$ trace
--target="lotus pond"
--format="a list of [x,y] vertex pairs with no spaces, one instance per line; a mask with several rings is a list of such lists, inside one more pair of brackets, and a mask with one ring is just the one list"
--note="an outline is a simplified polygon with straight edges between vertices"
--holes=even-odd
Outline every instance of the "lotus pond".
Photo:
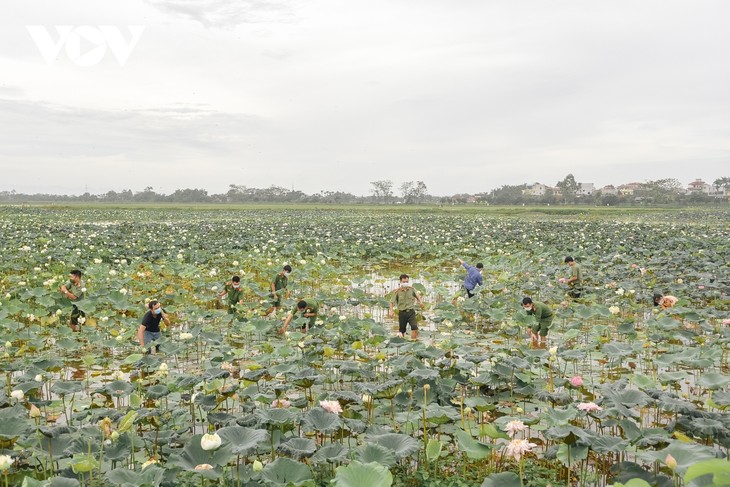
[[[0,485],[49,486],[295,485],[382,486],[730,485],[730,413],[730,211],[723,209],[540,213],[522,210],[470,212],[377,210],[0,207],[0,367],[6,382],[0,389]],[[261,316],[269,306],[268,283],[285,263],[293,266],[285,310],[303,296],[321,302],[318,324],[308,332],[276,333],[285,315]],[[388,295],[402,272],[409,273],[426,301],[419,341],[396,337],[397,324],[387,317]],[[144,355],[134,339],[148,299],[159,299],[172,318],[156,354]],[[528,331],[532,319],[520,309],[525,294],[548,304],[556,313],[547,349],[531,349]],[[84,271],[85,298],[76,304],[87,314],[78,334],[67,327],[71,308],[57,290],[74,268]],[[587,290],[580,299],[568,299],[558,279],[567,275],[565,255],[573,255],[583,266]],[[464,273],[457,258],[484,263],[484,284],[472,300],[457,297]],[[233,274],[240,276],[245,298],[233,315],[216,295]],[[658,312],[650,296],[657,291],[679,297],[677,307]]]

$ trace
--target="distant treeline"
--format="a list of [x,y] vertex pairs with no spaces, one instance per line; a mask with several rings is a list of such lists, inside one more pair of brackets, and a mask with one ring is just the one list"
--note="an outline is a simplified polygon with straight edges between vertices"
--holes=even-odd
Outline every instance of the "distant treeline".
[[311,203],[338,204],[422,204],[529,205],[596,205],[601,206],[671,204],[727,204],[730,196],[730,178],[722,178],[716,181],[716,186],[725,189],[720,197],[699,191],[687,192],[680,190],[678,181],[672,179],[644,182],[630,193],[608,194],[599,190],[586,194],[581,194],[580,186],[570,174],[555,187],[538,196],[530,193],[528,185],[506,185],[488,192],[473,194],[460,194],[449,196],[435,196],[428,194],[426,185],[421,181],[400,183],[398,196],[394,193],[392,180],[371,181],[371,195],[361,196],[339,191],[326,191],[310,194],[273,185],[267,188],[255,188],[231,184],[227,193],[210,194],[204,189],[179,189],[170,194],[157,193],[151,186],[136,192],[129,189],[98,194],[85,193],[80,195],[25,194],[14,191],[0,191],[0,203],[56,202],[141,203]]

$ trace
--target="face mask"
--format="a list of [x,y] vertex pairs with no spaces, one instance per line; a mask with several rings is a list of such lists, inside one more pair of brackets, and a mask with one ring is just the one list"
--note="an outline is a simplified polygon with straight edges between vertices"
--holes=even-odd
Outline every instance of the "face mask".
[[401,282],[400,285],[402,287],[410,287],[410,283],[408,282]]
[[232,288],[233,287],[235,289],[236,289],[240,288],[240,284],[233,284]]
[[290,275],[290,272],[284,272],[284,276],[287,277]]
[[162,308],[161,307],[154,310],[153,311],[154,314],[158,315],[162,313]]

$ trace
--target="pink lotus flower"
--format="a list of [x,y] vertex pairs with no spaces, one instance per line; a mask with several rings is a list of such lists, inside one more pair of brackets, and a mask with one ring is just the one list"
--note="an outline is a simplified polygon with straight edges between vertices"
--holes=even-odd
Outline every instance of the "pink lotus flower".
[[506,454],[511,457],[518,461],[519,461],[524,454],[532,451],[532,448],[536,447],[537,445],[526,440],[522,439],[514,439],[506,446]]
[[342,409],[338,401],[334,400],[326,401],[328,400],[324,400],[319,403],[322,408],[331,413],[338,414],[342,412]]
[[588,403],[583,402],[585,403],[579,403],[577,407],[580,410],[586,412],[598,412],[603,410],[603,408],[592,402],[586,402]]
[[635,269],[639,266],[638,265],[634,263],[635,264],[631,264],[631,268]]
[[724,325],[730,325],[730,319],[724,319],[722,323]]
[[699,285],[698,288],[700,290],[702,290],[706,287],[703,285]]
[[522,421],[518,420],[514,420],[507,423],[504,429],[510,436],[514,437],[517,432],[523,431],[527,428]]
[[575,376],[570,379],[570,384],[574,387],[579,387],[583,385],[583,380],[581,376]]
[[272,400],[271,406],[274,408],[287,408],[291,406],[291,402],[285,399],[277,399],[273,401]]

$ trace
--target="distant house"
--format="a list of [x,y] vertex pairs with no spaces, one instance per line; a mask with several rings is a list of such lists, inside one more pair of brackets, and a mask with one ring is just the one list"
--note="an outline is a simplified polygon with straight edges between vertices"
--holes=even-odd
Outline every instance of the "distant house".
[[605,186],[599,190],[602,195],[618,195],[619,191],[612,185],[607,185]]
[[709,196],[716,198],[726,198],[730,197],[730,191],[726,190],[724,187],[720,186],[712,186],[709,193],[708,192]]
[[694,194],[703,193],[709,195],[712,189],[711,185],[707,183],[700,179],[697,179],[689,184],[687,190],[687,194]]
[[595,191],[594,183],[579,183],[579,188],[577,192],[578,196],[579,195],[585,196],[592,195]]
[[527,186],[527,188],[523,190],[523,195],[534,196],[544,196],[548,191],[552,189],[552,188],[543,184],[537,182],[532,185]]
[[631,183],[625,184],[618,186],[617,190],[620,195],[633,195],[635,191],[641,190],[644,184],[637,182],[633,182]]

